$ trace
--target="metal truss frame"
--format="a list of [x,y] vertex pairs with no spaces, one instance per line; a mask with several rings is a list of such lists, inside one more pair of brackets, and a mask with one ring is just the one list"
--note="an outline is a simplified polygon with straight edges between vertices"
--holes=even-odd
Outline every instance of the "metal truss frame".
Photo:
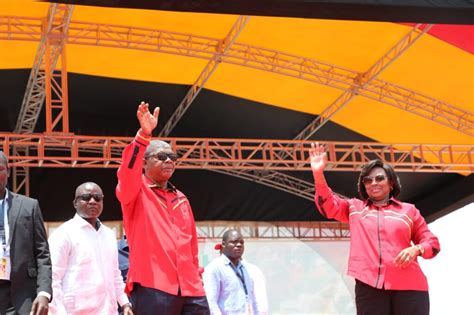
[[314,201],[315,188],[313,183],[287,174],[280,171],[266,170],[242,169],[225,169],[227,170],[216,169],[212,170],[212,171],[236,177],[257,183],[289,193],[310,201]]
[[[246,221],[197,221],[196,226],[197,236],[199,241],[204,242],[208,240],[218,242],[222,240],[224,232],[230,229],[235,229],[239,230],[245,239],[272,240],[289,240],[312,241],[348,241],[350,238],[349,224],[345,223],[330,221],[318,221],[314,222],[298,221],[292,221],[286,222],[282,221],[274,222]],[[123,235],[123,221],[104,221],[107,226],[116,231],[116,236],[119,240]],[[46,231],[49,233],[64,222],[45,222]]]
[[[207,169],[210,171],[232,176],[254,182],[289,193],[308,200],[313,201],[315,192],[314,183],[290,175],[280,171],[276,171],[268,169],[263,170],[259,169]],[[199,152],[191,152],[188,157],[199,159]]]
[[245,239],[266,239],[270,240],[279,239],[289,240],[294,239],[312,241],[310,240],[325,241],[349,240],[350,236],[349,225],[345,223],[328,221],[312,222],[268,222],[240,221],[236,222],[228,221],[204,221],[200,222],[196,222],[197,233],[199,239],[222,240],[224,232],[230,229],[235,229],[239,230]]
[[[357,95],[378,101],[401,109],[469,135],[474,136],[474,114],[470,112],[442,101],[392,83],[378,79],[374,79],[362,87],[363,78],[359,72],[317,60],[283,52],[246,44],[234,43],[222,58],[221,62],[257,69],[313,82],[341,90],[345,92],[358,88]],[[205,59],[210,60],[220,53],[221,41],[214,38],[154,29],[73,21],[70,25],[68,35],[68,44],[92,45],[139,50],[152,51]],[[22,40],[37,41],[40,31],[38,24],[38,19],[9,16],[0,16],[0,39]]]
[[[387,67],[397,59],[423,35],[431,29],[432,25],[417,24],[400,40],[391,48],[365,72],[360,75],[358,79],[358,86],[347,90],[340,95],[334,102],[325,109],[297,135],[294,138],[294,140],[307,140],[330,120],[333,116],[353,99],[357,94],[361,87],[364,87],[373,80],[377,78]],[[287,185],[288,187],[283,186],[283,189],[303,198],[312,200],[314,195],[314,184],[311,182],[303,181],[297,178],[271,170],[266,172],[265,177],[255,176],[254,170],[241,170],[237,171],[222,171],[231,175],[255,181],[273,187],[282,185]],[[286,158],[285,153],[281,158]]]
[[[180,156],[176,167],[183,169],[250,170],[310,171],[309,156],[310,141],[249,139],[165,138]],[[0,143],[12,166],[64,168],[117,168],[121,161],[120,152],[134,138],[124,137],[106,137],[46,134],[33,134],[29,135],[0,133]],[[470,174],[474,172],[474,145],[406,144],[393,144],[350,142],[320,142],[325,146],[328,153],[327,171],[360,171],[361,167],[370,160],[377,158],[392,165],[398,172],[428,172],[461,173]],[[10,153],[19,148],[29,148],[29,156],[16,156]],[[288,155],[288,159],[281,159],[282,154]]]
[[[62,120],[62,131],[68,132],[69,128],[67,93],[67,78],[65,54],[64,47],[66,35],[72,12],[73,6],[58,4],[50,4],[47,17],[41,21],[41,26],[42,34],[30,75],[20,111],[15,128],[15,132],[20,133],[33,133],[45,99],[47,108],[46,115],[46,129],[50,132],[53,130],[60,119]],[[29,168],[25,167],[13,167],[13,191],[29,196]],[[28,148],[16,148],[13,153],[18,156],[28,156]],[[56,66],[59,58],[62,59],[60,72],[55,71]],[[57,119],[53,120],[53,113],[59,112]],[[59,76],[60,84],[58,81]]]
[[[229,33],[222,41],[213,38],[155,30],[109,25],[71,22],[68,41],[72,43],[146,50],[153,46],[153,51],[210,59],[207,65],[177,109],[162,131],[159,135],[168,135],[212,74],[220,62],[227,62],[287,75],[294,76],[284,70],[292,70],[291,66],[294,62],[287,63],[284,59],[291,55],[279,52],[268,57],[269,49],[234,43],[246,21],[247,17],[239,17]],[[297,140],[307,139],[356,95],[362,95],[365,89],[382,71],[432,26],[417,25],[383,57],[364,73],[360,73],[297,56],[291,56],[300,60],[313,62],[301,64],[299,78],[316,82],[344,90],[343,94],[297,136]],[[268,186],[286,191],[312,201],[314,193],[313,184],[289,175],[273,170],[272,165],[268,164],[262,169],[245,168],[241,169],[225,168],[209,169],[219,172],[257,182]],[[20,18],[0,17],[0,40],[3,34],[7,34],[8,39],[35,40],[35,19],[24,18],[28,22],[23,24]],[[51,116],[54,106],[47,109],[47,131],[52,131],[51,126],[55,126],[62,116],[63,124],[69,120],[61,114],[67,115],[67,111],[61,112],[53,122]],[[303,75],[308,69],[318,74],[311,79]],[[393,89],[394,85],[389,84],[390,90],[385,87],[388,92],[400,92],[403,88]],[[236,58],[243,50],[247,56],[236,63]],[[57,90],[61,92],[60,86],[67,86],[67,80],[62,80],[60,85],[56,83]],[[470,130],[472,130],[472,113],[467,112],[467,122],[471,124]],[[393,93],[386,93],[383,103],[387,103],[386,97],[393,100]],[[97,37],[95,42],[88,42],[95,31]],[[283,152],[279,159],[286,158],[289,152]],[[439,166],[435,171],[444,172]],[[28,152],[23,152],[22,156],[28,156]],[[25,34],[23,27],[30,31]],[[438,116],[430,115],[432,120]],[[7,25],[6,31],[1,25]],[[279,67],[278,63],[283,63],[283,67]],[[63,125],[63,131],[69,127]],[[457,130],[463,129],[459,124]],[[446,119],[449,123],[452,116]],[[335,86],[336,82],[342,86]],[[349,85],[343,87],[344,82]],[[272,65],[270,69],[265,66]],[[58,97],[59,103],[62,97]]]
[[[30,196],[30,192],[29,177],[30,172],[29,167],[12,167],[12,182],[13,186],[12,188],[14,193],[20,193],[27,196]],[[17,156],[23,156],[28,155],[28,149],[21,151],[14,150],[14,154]]]
[[[46,102],[46,132],[49,133],[55,132],[64,133],[69,133],[68,86],[67,75],[66,52],[65,53],[66,47],[64,46],[61,51],[61,69],[51,70],[51,63],[47,62],[46,65],[46,84],[45,88]],[[48,59],[50,54],[50,49],[47,49],[46,56]]]
[[249,16],[239,16],[226,36],[221,41],[220,52],[213,56],[213,57],[208,63],[198,77],[176,109],[159,134],[160,137],[167,137],[187,110],[219,65],[222,59],[234,43],[249,20]]
[[417,24],[400,40],[391,48],[365,72],[360,74],[356,79],[357,83],[354,87],[345,91],[330,105],[326,108],[293,139],[296,140],[304,140],[308,139],[323,126],[340,110],[351,101],[354,97],[358,95],[359,91],[364,88],[374,80],[391,64],[396,60],[422,36],[428,32],[432,28],[433,24]]
[[[226,37],[222,39],[222,43],[221,47],[222,55],[215,55],[206,66],[168,121],[159,134],[159,138],[168,136],[189,107],[217,68],[222,58],[234,43],[249,20],[249,16],[239,16]],[[256,182],[263,185],[282,190],[312,201],[314,197],[314,184],[305,181],[289,175],[279,172],[271,171],[237,170],[228,170],[213,169],[209,170],[216,172]]]
[[[65,99],[62,95],[67,95],[67,90],[64,92],[57,80],[58,74],[54,73],[59,59],[62,58],[61,67],[59,77],[63,77],[61,73],[65,71],[65,54],[63,51],[68,31],[68,27],[70,22],[73,6],[60,4],[50,4],[47,19],[41,19],[41,24],[27,24],[27,28],[30,32],[34,29],[40,28],[40,33],[39,44],[28,82],[25,94],[15,128],[15,133],[33,133],[45,98],[47,99],[47,106],[51,108],[66,107],[60,113],[67,113],[67,97]],[[63,119],[63,131],[68,132],[68,123],[67,115]],[[50,128],[55,126],[52,115],[47,119]],[[7,26],[12,31],[17,30],[15,24]]]

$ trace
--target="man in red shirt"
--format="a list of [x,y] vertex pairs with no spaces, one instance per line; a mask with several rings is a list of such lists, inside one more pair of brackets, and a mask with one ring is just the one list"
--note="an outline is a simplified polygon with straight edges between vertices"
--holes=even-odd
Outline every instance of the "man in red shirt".
[[132,142],[123,150],[122,163],[118,171],[118,182],[116,193],[122,207],[124,223],[130,250],[129,258],[130,266],[127,279],[126,292],[131,295],[132,305],[135,314],[209,314],[209,308],[199,271],[197,235],[191,206],[185,195],[174,187],[169,181],[174,172],[177,156],[168,143],[157,140],[150,141],[152,132],[157,127],[159,112],[158,106],[151,115],[148,104],[143,102],[138,106],[137,117],[141,128]]

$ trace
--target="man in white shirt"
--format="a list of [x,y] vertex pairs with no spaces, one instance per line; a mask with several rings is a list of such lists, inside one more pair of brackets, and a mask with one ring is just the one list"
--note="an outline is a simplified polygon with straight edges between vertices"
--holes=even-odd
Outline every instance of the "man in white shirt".
[[77,187],[73,204],[77,212],[74,217],[57,228],[49,238],[49,243],[53,270],[52,283],[54,298],[50,306],[51,314],[117,314],[117,303],[122,307],[125,315],[133,315],[132,309],[128,299],[124,292],[124,285],[118,265],[118,254],[115,234],[111,229],[102,224],[98,218],[103,211],[103,194],[101,188],[96,184],[89,181]]
[[265,283],[262,273],[258,267],[242,259],[244,248],[244,241],[240,232],[234,229],[225,232],[223,236],[221,251],[221,256],[215,259],[206,266],[203,276],[204,285],[210,309],[212,315],[241,314],[268,314],[268,304]]

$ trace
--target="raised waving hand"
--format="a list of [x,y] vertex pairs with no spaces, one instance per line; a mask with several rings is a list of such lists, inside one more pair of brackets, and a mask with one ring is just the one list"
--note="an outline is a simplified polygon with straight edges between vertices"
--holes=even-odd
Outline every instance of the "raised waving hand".
[[155,129],[158,123],[158,120],[160,108],[158,107],[155,108],[153,114],[149,111],[149,104],[142,101],[139,105],[137,111],[137,118],[140,124],[140,126],[143,132],[148,135],[151,135],[153,130]]
[[315,143],[311,143],[311,147],[309,151],[311,167],[316,184],[317,183],[321,184],[325,183],[324,172],[327,162],[327,154],[323,146],[316,142]]
[[327,163],[327,155],[324,146],[320,145],[317,141],[316,143],[311,143],[311,148],[309,152],[310,154],[311,167],[313,172],[320,172],[324,171],[325,168]]

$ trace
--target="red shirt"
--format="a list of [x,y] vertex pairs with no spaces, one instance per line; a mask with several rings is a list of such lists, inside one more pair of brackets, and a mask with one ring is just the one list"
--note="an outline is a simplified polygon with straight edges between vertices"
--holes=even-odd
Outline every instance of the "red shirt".
[[420,244],[424,249],[423,258],[429,259],[435,256],[440,250],[440,246],[437,237],[430,232],[424,219],[417,208],[412,204],[404,203],[392,198],[387,205],[379,207],[368,202],[357,199],[343,199],[332,193],[331,189],[325,185],[316,185],[315,201],[319,211],[326,217],[349,223],[351,237],[348,270],[347,274],[373,287],[391,290],[407,290],[428,291],[428,285],[427,280],[416,260],[404,268],[395,266],[393,262],[400,251],[415,244]]
[[144,151],[149,143],[149,139],[138,132],[133,142],[124,149],[122,156],[122,163],[118,171],[118,182],[116,193],[122,207],[125,228],[130,250],[129,258],[130,266],[127,278],[126,292],[130,293],[133,288],[133,283],[139,283],[145,287],[157,289],[177,296],[179,288],[182,296],[205,296],[202,280],[198,271],[198,247],[195,223],[190,203],[184,194],[171,185],[166,189],[159,189],[146,177],[142,173]]

